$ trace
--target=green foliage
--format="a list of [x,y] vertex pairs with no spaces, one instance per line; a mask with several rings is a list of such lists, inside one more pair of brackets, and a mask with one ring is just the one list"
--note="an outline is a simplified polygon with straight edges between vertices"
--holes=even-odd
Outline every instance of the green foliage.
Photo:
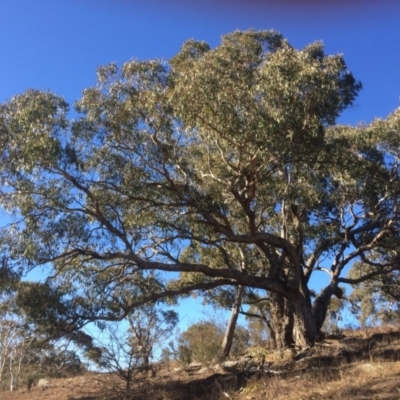
[[339,334],[343,325],[343,315],[342,315],[345,306],[348,302],[343,299],[333,298],[329,305],[328,314],[323,327],[324,332],[331,334]]
[[[225,331],[223,326],[212,321],[202,320],[190,326],[186,331],[182,332],[177,342],[176,359],[183,364],[189,364],[192,362],[200,362],[207,365],[218,362],[221,357],[222,351],[222,342],[224,337]],[[230,355],[234,357],[242,354],[249,344],[249,333],[245,328],[240,325],[236,327]]]
[[[362,261],[380,275],[390,275],[398,266],[400,225],[398,208],[400,188],[399,155],[400,111],[366,126],[353,127],[334,125],[341,111],[352,105],[362,86],[348,70],[342,55],[326,55],[322,43],[313,43],[300,50],[294,48],[276,31],[252,31],[225,34],[220,45],[212,49],[204,42],[188,41],[170,62],[155,60],[126,62],[120,69],[114,63],[99,69],[97,84],[85,90],[75,105],[76,118],[68,119],[69,105],[61,98],[49,92],[29,90],[0,105],[0,206],[9,213],[10,221],[0,229],[0,251],[9,269],[18,274],[44,264],[52,270],[41,304],[45,318],[68,330],[67,320],[76,328],[87,322],[122,320],[143,303],[173,301],[176,297],[213,289],[210,298],[227,305],[232,301],[224,296],[235,285],[273,293],[284,298],[296,322],[294,339],[302,346],[314,342],[320,333],[330,301],[342,283],[357,284],[369,278],[368,272],[355,280],[342,274],[353,262]],[[308,285],[312,274],[328,272],[329,283],[314,300]],[[382,256],[376,263],[372,258],[375,252]]]
[[235,329],[234,337],[230,354],[232,357],[236,357],[243,354],[250,344],[250,335],[249,328],[241,325],[237,325]]
[[211,322],[205,321],[201,321],[190,326],[186,331],[182,333],[178,341],[178,348],[179,352],[178,357],[179,361],[188,363],[192,361],[204,363],[205,364],[216,363],[221,355],[221,346],[224,334],[224,332],[222,328]]
[[[354,289],[349,297],[352,308],[352,312],[356,316],[363,327],[388,323],[400,324],[400,278],[399,271],[397,269],[390,275],[377,276],[370,280],[361,283]],[[374,272],[373,267],[362,265],[357,262],[349,272],[349,276],[355,278],[359,277],[365,271]]]
[[87,369],[77,354],[77,348],[71,350],[68,342],[58,341],[56,337],[49,335],[50,331],[39,325],[44,320],[38,320],[36,324],[24,312],[16,300],[16,293],[12,292],[2,296],[0,306],[0,383],[4,389],[21,387],[25,385],[29,385],[43,377],[66,377],[83,373]]

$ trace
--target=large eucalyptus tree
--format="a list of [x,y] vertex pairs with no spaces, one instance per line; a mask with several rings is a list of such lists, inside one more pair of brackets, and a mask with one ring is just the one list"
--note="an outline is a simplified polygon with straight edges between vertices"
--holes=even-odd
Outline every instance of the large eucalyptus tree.
[[[69,285],[75,306],[75,316],[86,320],[121,320],[140,304],[225,286],[240,287],[269,292],[271,318],[278,347],[295,343],[301,347],[318,339],[331,297],[342,295],[341,284],[354,284],[399,269],[399,168],[400,112],[366,126],[335,126],[339,112],[352,105],[361,86],[348,71],[342,55],[325,55],[321,42],[314,43],[301,50],[294,49],[281,35],[271,31],[229,33],[214,50],[204,42],[188,41],[171,61],[130,61],[119,70],[114,64],[99,69],[97,85],[85,90],[75,107],[77,117],[71,119],[67,102],[50,92],[30,90],[0,105],[1,204],[11,217],[0,233],[2,253],[13,267],[29,268],[45,264],[51,267],[54,282]],[[313,299],[308,283],[314,273],[327,273],[330,283]],[[346,267],[358,260],[369,267],[356,278],[345,277]]]

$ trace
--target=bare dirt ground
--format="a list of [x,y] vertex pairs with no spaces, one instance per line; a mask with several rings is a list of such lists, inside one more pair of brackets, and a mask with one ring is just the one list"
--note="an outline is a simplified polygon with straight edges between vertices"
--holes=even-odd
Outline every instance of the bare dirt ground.
[[[138,374],[129,394],[129,399],[138,400],[219,400],[223,399],[248,400],[308,400],[325,399],[378,400],[400,399],[400,330],[386,328],[367,331],[348,331],[343,338],[327,337],[324,342],[301,354],[278,358],[274,352],[266,356],[263,370],[250,372],[239,369],[228,371],[209,369],[201,373],[191,374],[175,370],[176,365],[162,366],[153,377],[148,374]],[[78,377],[50,380],[51,388],[44,390],[34,386],[29,392],[26,388],[13,392],[0,392],[0,400],[111,400],[124,399],[125,394],[123,384],[115,375],[107,374],[89,373]]]

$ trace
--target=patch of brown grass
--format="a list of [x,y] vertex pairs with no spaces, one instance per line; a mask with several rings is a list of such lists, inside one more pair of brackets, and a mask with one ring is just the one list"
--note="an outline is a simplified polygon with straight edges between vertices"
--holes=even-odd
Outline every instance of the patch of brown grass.
[[[347,331],[342,338],[327,337],[324,343],[318,344],[304,356],[289,360],[274,360],[268,363],[268,371],[251,373],[240,372],[232,373],[210,371],[200,375],[190,375],[182,371],[177,371],[172,367],[161,367],[155,376],[145,375],[138,375],[129,394],[131,400],[220,400],[224,399],[241,400],[305,400],[328,399],[334,400],[347,399],[355,400],[368,399],[400,399],[400,331],[393,327],[376,329]],[[30,392],[26,390],[0,393],[1,400],[122,400],[125,395],[123,383],[115,375],[90,373],[84,376],[66,379],[55,379],[51,381],[52,387],[44,392],[35,386]]]

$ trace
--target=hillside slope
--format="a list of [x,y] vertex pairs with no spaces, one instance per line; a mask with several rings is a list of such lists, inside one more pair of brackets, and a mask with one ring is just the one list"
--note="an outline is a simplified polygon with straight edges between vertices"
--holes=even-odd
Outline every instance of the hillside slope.
[[[138,374],[129,398],[136,400],[194,400],[247,399],[252,400],[265,399],[284,400],[347,399],[357,400],[366,399],[400,399],[400,332],[393,329],[364,331],[350,331],[340,338],[327,337],[324,342],[309,350],[299,354],[279,354],[271,351],[263,357],[262,363],[255,357],[247,356],[247,365],[232,362],[233,367],[225,369],[218,367],[186,372],[173,364],[155,367],[155,376]],[[123,384],[115,375],[109,374],[90,373],[79,377],[51,380],[51,388],[44,390],[35,386],[29,391],[25,388],[12,392],[0,392],[0,400],[42,400],[113,400],[125,398]]]

